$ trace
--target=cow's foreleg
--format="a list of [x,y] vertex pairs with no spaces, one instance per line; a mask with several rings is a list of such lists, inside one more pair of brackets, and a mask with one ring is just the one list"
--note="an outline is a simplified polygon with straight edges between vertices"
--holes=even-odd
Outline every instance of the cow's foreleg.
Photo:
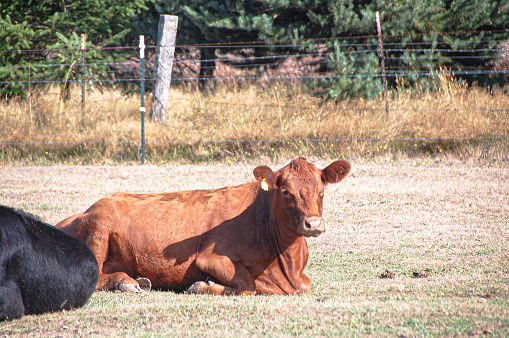
[[222,284],[210,282],[195,282],[187,291],[191,293],[224,295],[225,294],[237,294],[254,295],[256,292],[256,287],[255,280],[247,269],[242,264],[234,264],[229,257],[211,252],[200,253],[196,259],[196,264],[199,269],[219,280]]
[[117,273],[105,274],[100,274],[98,282],[96,288],[97,291],[104,290],[119,290],[129,292],[141,292],[138,282],[123,272],[115,272]]
[[311,292],[311,281],[309,277],[303,273],[302,272],[300,276],[301,286],[301,290],[298,292],[301,293],[306,294],[310,294]]

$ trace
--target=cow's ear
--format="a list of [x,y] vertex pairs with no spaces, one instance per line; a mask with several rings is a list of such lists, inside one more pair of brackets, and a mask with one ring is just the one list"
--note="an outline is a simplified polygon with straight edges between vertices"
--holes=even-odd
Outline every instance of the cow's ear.
[[253,173],[256,179],[261,182],[264,178],[267,182],[273,183],[271,184],[276,184],[276,177],[275,173],[267,166],[263,165],[256,167],[253,171]]
[[335,183],[339,182],[347,176],[350,171],[351,167],[349,162],[343,160],[339,160],[334,162],[327,167],[322,170],[322,179],[324,183]]

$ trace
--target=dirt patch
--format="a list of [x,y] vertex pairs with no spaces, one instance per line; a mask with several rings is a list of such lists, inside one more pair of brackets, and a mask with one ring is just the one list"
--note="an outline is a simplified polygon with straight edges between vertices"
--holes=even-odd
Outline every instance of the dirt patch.
[[394,273],[389,270],[385,270],[385,271],[381,273],[380,278],[393,279],[395,278],[395,273]]
[[412,277],[415,278],[426,278],[431,276],[431,270],[429,269],[425,269],[423,270],[416,270],[412,271]]

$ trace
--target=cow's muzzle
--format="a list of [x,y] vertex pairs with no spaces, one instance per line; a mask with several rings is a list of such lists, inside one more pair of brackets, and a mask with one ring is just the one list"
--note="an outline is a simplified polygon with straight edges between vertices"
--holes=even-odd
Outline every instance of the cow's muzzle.
[[302,231],[302,234],[307,237],[316,237],[325,232],[325,226],[322,218],[318,217],[313,217],[311,218],[305,219],[304,224]]

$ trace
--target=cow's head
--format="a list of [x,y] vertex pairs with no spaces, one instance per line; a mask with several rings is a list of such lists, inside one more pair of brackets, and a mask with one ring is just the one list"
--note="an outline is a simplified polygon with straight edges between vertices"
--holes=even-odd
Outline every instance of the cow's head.
[[267,166],[259,166],[254,169],[254,175],[258,181],[262,182],[262,188],[267,183],[266,187],[270,189],[277,189],[275,193],[274,208],[279,222],[292,227],[297,234],[309,237],[315,237],[326,231],[322,217],[324,189],[327,183],[337,183],[347,176],[351,167],[347,161],[341,160],[334,162],[322,170],[320,170],[303,158],[299,158],[293,160],[286,166],[274,172]]

